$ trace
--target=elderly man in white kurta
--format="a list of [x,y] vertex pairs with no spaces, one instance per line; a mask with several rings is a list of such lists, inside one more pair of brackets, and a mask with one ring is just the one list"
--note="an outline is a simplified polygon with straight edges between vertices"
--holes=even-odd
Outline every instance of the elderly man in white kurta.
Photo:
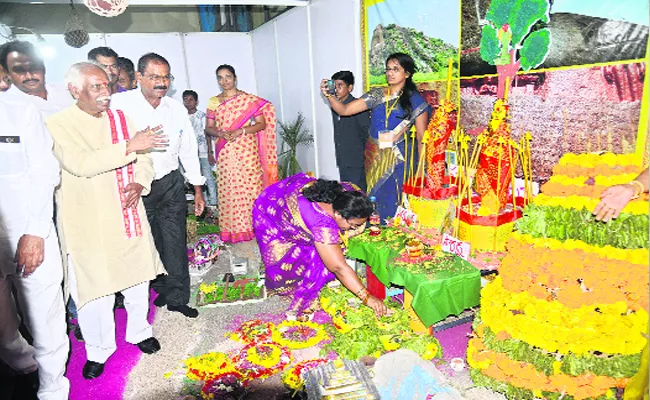
[[[52,140],[44,126],[41,116],[34,106],[1,98],[0,103],[0,120],[3,128],[0,132],[0,187],[2,191],[0,198],[0,358],[19,374],[16,381],[38,369],[39,381],[38,398],[42,400],[68,400],[69,383],[64,374],[69,348],[69,342],[66,334],[65,311],[62,288],[63,272],[57,235],[52,221],[54,188],[59,182],[59,166],[51,151]],[[18,332],[19,322],[11,293],[12,283],[16,289],[17,295],[26,323],[34,340],[32,348]]]
[[66,237],[66,251],[68,255],[70,292],[79,309],[78,316],[85,343],[88,359],[82,373],[86,379],[96,378],[103,372],[104,364],[116,349],[113,307],[115,293],[120,290],[124,295],[127,314],[126,341],[137,345],[145,353],[154,353],[160,349],[159,343],[152,335],[152,328],[147,321],[149,292],[148,282],[164,270],[155,247],[140,195],[148,193],[154,173],[150,157],[144,153],[150,149],[164,147],[166,138],[149,130],[136,133],[131,124],[120,110],[110,110],[110,90],[107,75],[100,67],[90,63],[78,63],[71,67],[66,78],[70,92],[78,103],[47,119],[46,124],[54,140],[54,154],[61,164],[62,171],[61,192],[57,202],[59,223]]

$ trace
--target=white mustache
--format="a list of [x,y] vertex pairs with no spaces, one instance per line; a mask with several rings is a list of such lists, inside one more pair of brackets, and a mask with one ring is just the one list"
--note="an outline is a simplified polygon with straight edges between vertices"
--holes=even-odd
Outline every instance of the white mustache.
[[98,102],[110,101],[111,97],[112,96],[101,96],[103,97],[99,97],[95,100]]

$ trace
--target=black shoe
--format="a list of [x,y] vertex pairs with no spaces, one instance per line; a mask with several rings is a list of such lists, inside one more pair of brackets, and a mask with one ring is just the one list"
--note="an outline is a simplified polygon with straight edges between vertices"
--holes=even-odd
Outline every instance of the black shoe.
[[196,318],[199,314],[197,309],[192,308],[187,305],[178,305],[176,306],[167,304],[167,309],[170,311],[176,312],[180,312],[181,313],[187,317],[192,318]]
[[156,338],[152,337],[139,342],[137,345],[142,352],[147,354],[151,354],[155,353],[161,349],[161,348],[160,344]]
[[122,293],[118,292],[115,294],[115,298],[114,309],[123,309],[125,308],[124,303],[124,297]]
[[104,369],[104,364],[91,361],[88,360],[84,366],[82,372],[83,377],[88,380],[97,378],[103,373]]
[[81,330],[79,325],[76,325],[74,328],[74,335],[77,341],[80,342],[84,342],[84,338]]
[[156,307],[162,307],[166,305],[167,305],[166,297],[164,295],[160,294],[159,294],[157,298],[153,302]]
[[14,379],[14,386],[13,399],[30,400],[38,400],[37,394],[39,386],[38,371],[34,371],[34,372],[27,374],[16,375],[13,379]]

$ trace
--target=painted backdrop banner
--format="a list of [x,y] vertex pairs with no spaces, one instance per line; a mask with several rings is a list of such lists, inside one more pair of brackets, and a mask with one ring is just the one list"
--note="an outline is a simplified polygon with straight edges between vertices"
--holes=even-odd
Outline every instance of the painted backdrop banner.
[[385,60],[391,53],[402,52],[411,55],[415,60],[417,71],[413,78],[416,83],[443,81],[447,79],[449,59],[453,58],[453,72],[456,79],[458,75],[458,68],[460,33],[460,2],[445,0],[363,0],[362,5],[362,31],[364,70],[364,83],[366,91],[370,86],[385,86]]
[[363,0],[361,12],[365,88],[385,85],[385,59],[392,52],[399,51],[409,54],[415,59],[418,71],[414,77],[419,90],[434,108],[445,95],[448,59],[454,57],[451,100],[460,104],[460,127],[474,137],[485,130],[495,101],[504,91],[508,77],[511,137],[518,141],[528,131],[531,135],[533,178],[539,182],[548,179],[554,165],[565,152],[580,153],[606,151],[617,153],[634,153],[648,159],[649,78],[647,73],[649,25],[648,0],[489,0]]

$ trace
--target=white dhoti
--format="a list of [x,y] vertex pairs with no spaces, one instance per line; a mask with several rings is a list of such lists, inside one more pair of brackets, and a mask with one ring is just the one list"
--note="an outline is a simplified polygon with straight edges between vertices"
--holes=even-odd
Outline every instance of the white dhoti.
[[[9,275],[0,280],[0,339],[0,357],[10,366],[19,373],[31,372],[36,361],[39,372],[39,384],[38,399],[43,400],[59,400],[68,399],[69,382],[64,375],[69,351],[69,340],[66,333],[65,311],[62,287],[63,274],[57,236],[52,233],[45,240],[44,261],[27,279],[16,275]],[[33,350],[18,332],[19,321],[16,314],[11,293],[11,285],[16,286],[17,300],[25,318],[25,322],[34,340],[35,347]],[[16,268],[15,264],[6,270]]]
[[[117,348],[115,339],[114,294],[110,294],[90,301],[78,310],[78,322],[84,338],[88,361],[103,363],[114,353]],[[131,344],[135,344],[152,337],[152,327],[147,320],[147,316],[149,309],[149,282],[147,281],[120,291],[124,297],[124,303],[127,314],[126,341]],[[78,291],[77,282],[74,271],[74,261],[68,256],[68,282],[70,293],[74,301],[78,304]]]

